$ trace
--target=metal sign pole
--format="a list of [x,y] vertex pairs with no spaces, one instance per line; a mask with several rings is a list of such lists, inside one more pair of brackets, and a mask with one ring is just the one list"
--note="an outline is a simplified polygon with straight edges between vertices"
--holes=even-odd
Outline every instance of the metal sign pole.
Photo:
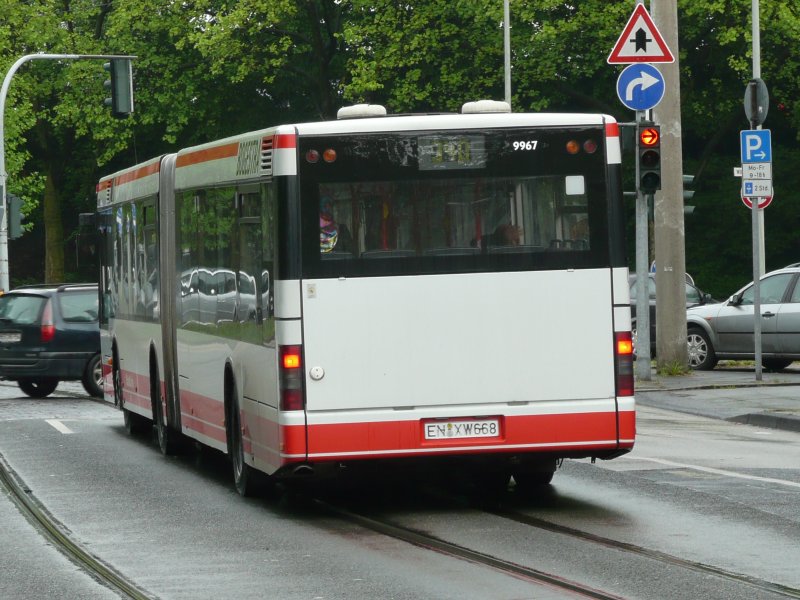
[[647,111],[639,110],[636,114],[636,184],[636,242],[635,240],[637,290],[636,305],[636,375],[638,379],[648,381],[652,379],[651,368],[650,312],[649,299],[649,232],[648,197],[639,189],[640,173],[640,167],[638,158],[640,141],[638,133],[639,125],[647,119]]
[[[754,343],[755,377],[757,381],[762,381],[762,330],[761,315],[760,282],[762,259],[761,253],[762,247],[762,235],[761,216],[759,212],[759,198],[755,197],[752,200],[753,269],[754,293],[753,321],[754,325]],[[752,31],[753,65],[753,80],[760,78],[760,35],[759,0],[752,0]],[[757,96],[754,82],[753,84],[752,95],[752,106],[751,129],[761,128],[758,121]]]

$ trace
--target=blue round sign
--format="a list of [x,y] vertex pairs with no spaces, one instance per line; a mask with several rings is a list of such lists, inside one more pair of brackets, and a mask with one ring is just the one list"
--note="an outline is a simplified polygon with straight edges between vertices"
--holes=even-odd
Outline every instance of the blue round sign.
[[654,66],[647,64],[632,64],[625,68],[620,75],[617,82],[617,94],[620,100],[624,105],[632,110],[648,110],[654,107],[662,100],[665,90],[665,83],[662,75]]

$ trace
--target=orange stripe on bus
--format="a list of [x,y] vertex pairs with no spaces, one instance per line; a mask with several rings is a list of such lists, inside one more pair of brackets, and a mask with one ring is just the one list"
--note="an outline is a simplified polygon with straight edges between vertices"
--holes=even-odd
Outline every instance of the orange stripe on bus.
[[151,164],[132,171],[127,172],[115,178],[114,181],[115,185],[120,185],[126,183],[160,172],[160,161]]
[[204,149],[181,155],[177,158],[176,165],[178,168],[215,160],[238,156],[239,142]]
[[110,180],[103,181],[97,184],[96,188],[96,192],[100,192],[105,190],[111,187],[112,184],[112,180],[108,179]]

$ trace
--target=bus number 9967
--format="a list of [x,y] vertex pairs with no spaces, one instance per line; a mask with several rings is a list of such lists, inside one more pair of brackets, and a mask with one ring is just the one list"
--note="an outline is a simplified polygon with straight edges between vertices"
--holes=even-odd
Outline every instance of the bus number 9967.
[[521,141],[513,141],[513,147],[514,151],[532,151],[537,149],[538,144],[538,140],[525,140]]

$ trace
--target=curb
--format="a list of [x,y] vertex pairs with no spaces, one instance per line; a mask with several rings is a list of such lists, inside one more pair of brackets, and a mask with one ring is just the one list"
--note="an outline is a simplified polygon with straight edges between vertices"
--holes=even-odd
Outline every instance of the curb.
[[766,428],[779,429],[779,430],[796,432],[800,433],[800,418],[779,415],[767,413],[750,413],[724,419],[727,421]]

